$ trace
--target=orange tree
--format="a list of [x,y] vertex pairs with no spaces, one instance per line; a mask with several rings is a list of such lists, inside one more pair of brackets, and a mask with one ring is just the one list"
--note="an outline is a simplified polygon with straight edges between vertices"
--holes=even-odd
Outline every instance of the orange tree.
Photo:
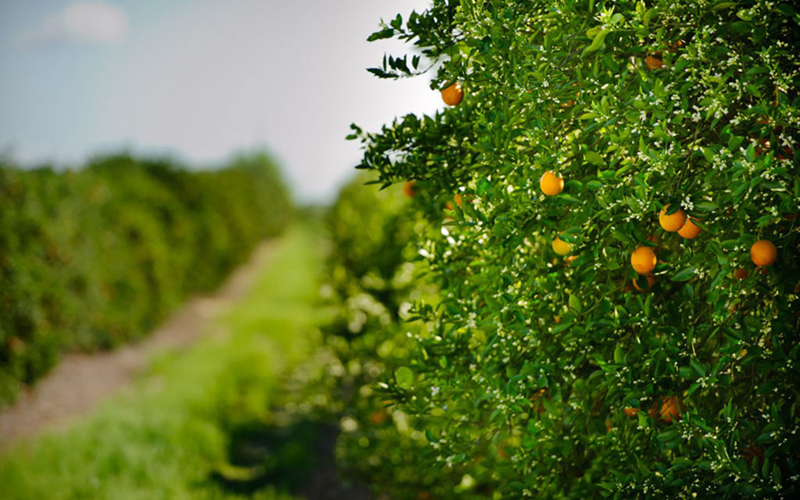
[[411,203],[427,221],[429,231],[419,231],[418,253],[424,260],[425,277],[440,290],[436,301],[416,300],[408,330],[416,344],[377,388],[424,431],[429,450],[414,457],[414,468],[464,471],[464,480],[451,491],[489,497],[590,498],[753,496],[797,496],[800,464],[791,452],[798,447],[799,265],[797,213],[800,202],[800,178],[797,159],[800,16],[787,2],[646,1],[475,1],[435,0],[427,11],[386,23],[370,39],[397,38],[415,45],[414,56],[386,57],[382,66],[369,70],[383,79],[413,76],[438,68],[431,85],[451,106],[433,116],[408,115],[372,134],[353,127],[365,150],[360,168],[374,171],[383,185],[416,179],[420,190]]

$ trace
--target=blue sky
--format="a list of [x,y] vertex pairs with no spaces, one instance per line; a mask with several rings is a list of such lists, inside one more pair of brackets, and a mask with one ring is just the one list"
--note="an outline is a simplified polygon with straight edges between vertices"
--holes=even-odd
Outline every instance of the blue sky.
[[329,200],[360,158],[357,144],[343,140],[352,121],[373,130],[396,116],[410,112],[431,113],[443,106],[438,93],[430,90],[427,76],[398,82],[378,80],[364,69],[379,64],[384,52],[401,53],[406,47],[394,42],[366,43],[366,37],[377,28],[379,19],[426,8],[428,0],[83,0],[1,0],[0,5],[0,149],[25,165],[48,161],[60,165],[77,165],[91,155],[125,148],[144,153],[171,152],[193,165],[206,166],[222,161],[235,152],[265,145],[276,154],[297,194],[305,200]]

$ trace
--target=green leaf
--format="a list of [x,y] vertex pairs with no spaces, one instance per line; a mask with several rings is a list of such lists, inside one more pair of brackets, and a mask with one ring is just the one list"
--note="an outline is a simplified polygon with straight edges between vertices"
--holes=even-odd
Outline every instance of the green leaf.
[[706,377],[706,373],[705,369],[702,364],[701,364],[695,359],[690,359],[690,364],[695,371],[702,377]]
[[718,11],[724,9],[733,7],[737,5],[737,2],[722,2],[717,4],[712,7],[712,11]]
[[580,299],[575,295],[570,295],[568,301],[569,307],[576,311],[576,312],[580,312],[582,305]]
[[648,27],[649,27],[650,22],[655,14],[655,9],[653,8],[649,8],[645,13],[643,17],[643,24]]
[[678,272],[672,277],[672,281],[681,282],[687,281],[693,278],[695,274],[695,271],[693,267],[687,267]]
[[584,55],[595,51],[599,49],[603,45],[605,37],[609,34],[609,30],[601,29],[595,36],[592,42],[589,46],[584,49],[583,53]]
[[414,382],[414,372],[409,368],[404,366],[399,368],[395,371],[395,378],[398,386],[404,389],[408,389],[411,388]]
[[626,361],[625,360],[624,352],[619,344],[617,344],[614,350],[613,357],[615,365],[616,364],[622,364]]
[[599,166],[602,166],[606,163],[601,155],[594,151],[587,151],[585,155],[586,161],[592,164]]
[[372,33],[367,39],[367,41],[371,42],[373,41],[391,38],[394,35],[395,31],[392,27],[386,27],[379,31]]

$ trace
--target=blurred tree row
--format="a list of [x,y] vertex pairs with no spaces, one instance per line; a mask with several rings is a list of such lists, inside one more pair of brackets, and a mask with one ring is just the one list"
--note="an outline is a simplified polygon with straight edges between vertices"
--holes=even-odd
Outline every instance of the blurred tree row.
[[24,170],[0,164],[0,383],[0,403],[12,400],[22,384],[32,383],[54,365],[63,350],[109,348],[141,337],[191,293],[213,289],[263,238],[278,234],[290,219],[293,207],[274,161],[262,152],[239,157],[219,170],[189,171],[168,160],[143,160],[125,154],[97,159],[80,170],[59,172],[49,168]]

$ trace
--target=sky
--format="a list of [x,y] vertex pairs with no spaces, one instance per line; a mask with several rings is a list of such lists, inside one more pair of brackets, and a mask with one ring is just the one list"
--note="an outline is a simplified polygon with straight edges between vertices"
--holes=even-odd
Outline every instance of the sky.
[[372,131],[406,113],[431,114],[444,106],[438,93],[429,89],[429,75],[397,81],[377,79],[365,68],[379,65],[385,52],[398,55],[410,49],[397,41],[365,42],[369,34],[378,29],[379,20],[426,9],[427,0],[0,0],[0,151],[26,166],[49,162],[59,166],[74,166],[97,154],[128,150],[143,154],[172,154],[198,169],[220,164],[237,152],[266,147],[279,161],[291,186],[301,201],[329,202],[360,160],[359,143],[345,140],[351,122]]

